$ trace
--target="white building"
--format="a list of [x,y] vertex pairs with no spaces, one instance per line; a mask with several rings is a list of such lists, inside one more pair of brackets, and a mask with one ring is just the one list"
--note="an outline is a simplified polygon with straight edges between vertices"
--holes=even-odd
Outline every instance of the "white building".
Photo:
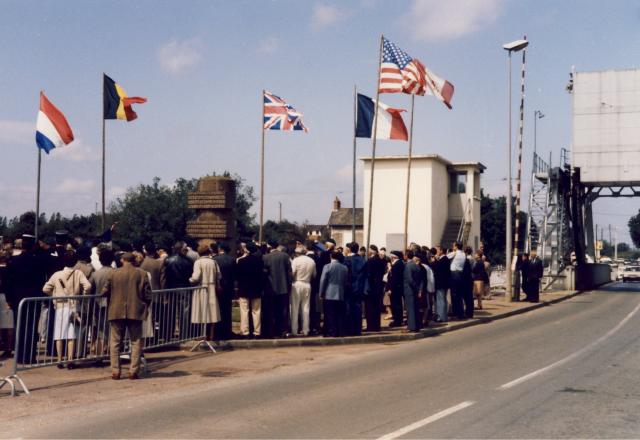
[[[408,227],[408,244],[413,242],[423,245],[433,246],[441,244],[449,248],[455,240],[460,239],[463,243],[477,249],[480,243],[480,174],[487,168],[479,162],[451,162],[437,155],[419,155],[412,158],[411,177],[410,205]],[[404,225],[406,193],[407,156],[376,157],[375,166],[371,234],[371,243],[380,246],[386,246],[387,250],[401,250],[404,246]],[[368,219],[371,170],[371,158],[362,158],[364,165],[364,236],[366,241]]]

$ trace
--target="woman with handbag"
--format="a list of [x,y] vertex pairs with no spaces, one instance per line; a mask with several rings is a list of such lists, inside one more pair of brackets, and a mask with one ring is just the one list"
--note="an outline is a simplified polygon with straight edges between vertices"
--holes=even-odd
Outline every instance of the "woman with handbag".
[[[67,369],[75,368],[73,362],[77,329],[81,317],[78,312],[77,301],[68,298],[64,299],[53,300],[55,312],[53,337],[55,341],[58,363],[58,368],[63,368],[63,342],[67,341],[66,349]],[[54,273],[44,286],[42,291],[47,295],[55,297],[67,297],[90,294],[92,288],[91,284],[80,270],[74,268],[78,260],[73,251],[67,251],[63,257],[64,268]]]

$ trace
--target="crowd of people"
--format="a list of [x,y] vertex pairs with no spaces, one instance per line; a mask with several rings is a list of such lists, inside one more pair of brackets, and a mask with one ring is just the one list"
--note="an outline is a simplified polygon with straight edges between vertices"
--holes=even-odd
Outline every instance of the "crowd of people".
[[[385,321],[388,327],[404,327],[405,332],[418,332],[422,327],[454,320],[472,319],[475,310],[483,308],[483,299],[490,297],[490,264],[481,248],[475,251],[456,242],[449,250],[439,246],[432,248],[412,244],[405,252],[371,246],[367,249],[354,242],[338,248],[334,240],[261,244],[248,240],[238,243],[234,256],[228,244],[198,245],[195,250],[182,240],[167,249],[150,242],[113,247],[110,230],[88,243],[80,238],[71,238],[66,231],[57,232],[55,242],[38,241],[27,234],[12,248],[6,245],[0,253],[0,291],[5,294],[8,306],[16,312],[22,298],[49,296],[102,295],[97,307],[103,307],[109,323],[107,331],[91,336],[93,345],[102,344],[94,353],[104,353],[109,344],[113,379],[120,379],[119,351],[126,331],[130,337],[132,354],[130,378],[138,378],[143,342],[150,332],[169,339],[178,319],[206,325],[206,339],[215,340],[238,338],[283,338],[298,336],[322,335],[326,337],[357,336],[365,332],[380,332]],[[54,350],[62,366],[63,354],[74,353],[78,332],[76,307],[72,301],[54,300]],[[153,291],[185,288],[197,286],[184,312],[150,317]],[[535,282],[539,270],[537,257],[533,254],[526,264],[529,300],[537,301]],[[19,352],[19,363],[33,363],[37,344],[33,342],[32,349]],[[233,331],[232,305],[237,297],[240,321],[238,333]],[[26,341],[37,341],[37,329],[23,328],[23,337]],[[12,351],[11,338],[4,334],[5,350]]]

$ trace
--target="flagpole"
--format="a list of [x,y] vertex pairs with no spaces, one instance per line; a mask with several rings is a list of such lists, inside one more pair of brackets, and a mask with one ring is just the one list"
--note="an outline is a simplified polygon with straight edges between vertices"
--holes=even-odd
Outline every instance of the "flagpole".
[[105,127],[106,129],[105,120],[104,107],[105,99],[104,72],[103,74],[103,83],[102,87],[103,91],[103,105],[102,128],[102,189],[102,202],[101,225],[101,232],[105,231],[106,223],[106,203],[105,199],[106,177],[106,144]]
[[370,177],[369,205],[368,208],[367,233],[367,251],[368,251],[370,244],[373,201],[373,192],[374,178],[375,160],[377,137],[378,106],[380,91],[381,68],[384,36],[381,33],[380,42],[379,54],[378,77],[376,87],[376,98],[374,112],[374,120],[372,138],[372,149]]
[[41,177],[41,157],[42,149],[38,146],[37,176],[37,181],[36,204],[35,230],[34,233],[36,241],[37,243],[39,236],[39,227],[40,205],[40,199]]
[[356,147],[357,116],[357,88],[354,84],[354,119],[353,142],[353,171],[352,182],[353,186],[352,203],[352,242],[356,242],[356,176],[356,162],[357,158]]
[[264,115],[265,117],[264,108],[264,101],[265,91],[263,88],[262,93],[262,108],[261,131],[261,145],[260,168],[260,201],[259,224],[259,243],[262,243],[263,239],[263,232],[264,198],[264,164],[265,142]]
[[407,170],[406,193],[405,209],[404,228],[404,250],[408,249],[408,222],[409,216],[410,194],[411,167],[412,161],[413,128],[414,114],[414,108],[415,96],[413,93],[411,96],[411,110],[410,119],[409,142],[408,149]]

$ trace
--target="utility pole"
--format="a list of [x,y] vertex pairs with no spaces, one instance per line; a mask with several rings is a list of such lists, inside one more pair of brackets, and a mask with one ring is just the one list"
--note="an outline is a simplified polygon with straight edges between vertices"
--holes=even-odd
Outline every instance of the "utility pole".
[[283,222],[282,221],[282,202],[279,202],[279,223]]
[[615,239],[614,246],[614,260],[617,260],[618,258],[618,226],[616,226],[615,229],[615,234],[614,241]]

